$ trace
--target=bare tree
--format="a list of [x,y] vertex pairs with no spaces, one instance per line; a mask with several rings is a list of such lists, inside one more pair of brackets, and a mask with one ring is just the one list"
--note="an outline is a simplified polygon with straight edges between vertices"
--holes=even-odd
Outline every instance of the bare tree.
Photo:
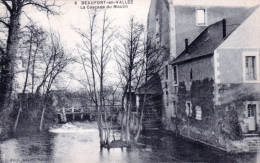
[[115,49],[117,61],[120,73],[121,73],[124,85],[123,88],[124,88],[123,93],[122,101],[122,105],[124,109],[124,115],[126,118],[126,124],[122,123],[121,128],[122,133],[121,135],[121,139],[123,139],[123,134],[125,134],[125,139],[128,143],[130,140],[130,112],[133,106],[132,97],[133,86],[133,82],[139,82],[138,80],[137,73],[138,75],[141,67],[142,69],[142,66],[144,62],[142,55],[143,48],[142,43],[142,37],[144,30],[144,29],[143,25],[136,21],[134,17],[131,17],[129,21],[128,27],[125,32],[125,35],[121,35],[121,37],[119,41],[121,45],[116,45]]
[[[81,62],[82,63],[87,80],[87,86],[88,84],[87,90],[92,96],[92,100],[95,104],[96,109],[98,117],[98,125],[100,141],[101,148],[108,143],[108,133],[104,133],[104,120],[101,113],[105,111],[104,96],[104,86],[105,76],[107,68],[107,65],[110,59],[111,53],[111,45],[115,31],[112,26],[111,22],[108,18],[104,10],[101,20],[102,20],[101,26],[97,26],[97,19],[98,13],[95,11],[88,13],[89,19],[89,26],[86,32],[82,32],[81,30],[77,29],[76,30],[82,38],[83,46],[80,46]],[[91,72],[90,74],[87,72]]]
[[[29,87],[29,80],[31,80],[30,87],[31,85],[30,92],[34,93],[35,77],[35,72],[36,64],[36,60],[39,59],[41,53],[42,54],[46,39],[47,35],[45,31],[40,27],[37,27],[36,23],[32,21],[27,25],[25,27],[25,31],[23,31],[23,35],[22,33],[23,38],[21,41],[21,48],[20,46],[21,52],[21,57],[23,61],[23,62],[27,64],[24,66],[25,70],[25,80],[22,93],[25,93],[26,91],[30,91],[26,88]],[[31,74],[31,79],[29,79],[29,78]]]
[[28,6],[35,6],[38,10],[47,12],[47,14],[56,14],[56,12],[54,12],[53,7],[56,6],[54,2],[50,3],[46,0],[42,1],[32,0],[1,0],[0,2],[0,6],[5,8],[7,10],[6,11],[5,15],[1,16],[0,19],[0,23],[4,25],[7,30],[6,41],[6,43],[0,47],[0,52],[3,54],[1,58],[1,69],[2,67],[1,73],[0,96],[0,110],[3,110],[4,108],[8,108],[10,97],[11,96],[14,76],[15,59],[17,54],[19,38],[20,27],[20,23],[21,15],[24,11],[27,5]]
[[[35,27],[30,26],[29,31],[29,45],[28,49],[27,64],[25,73],[26,75],[22,94],[26,93],[27,82],[29,78],[29,74],[32,78],[32,91],[41,101],[42,106],[42,111],[40,123],[39,128],[41,132],[42,130],[44,116],[47,106],[48,96],[52,88],[54,82],[61,73],[65,71],[66,66],[74,62],[74,58],[73,58],[66,52],[64,47],[60,40],[59,36],[52,33],[48,34],[45,32],[44,34],[42,30],[36,30]],[[16,119],[13,130],[15,133],[22,109],[20,105]],[[32,70],[30,75],[29,73],[29,69],[33,69]],[[34,92],[34,87],[37,83],[37,86]],[[34,34],[36,38],[30,37]],[[46,36],[44,40],[42,36]],[[37,61],[37,68],[35,65]]]
[[127,34],[122,36],[120,42],[122,46],[117,46],[115,49],[118,66],[121,76],[124,80],[123,84],[124,91],[122,99],[122,104],[124,107],[124,115],[125,119],[125,123],[122,116],[121,133],[121,140],[125,136],[126,141],[130,140],[129,132],[130,121],[130,117],[129,119],[131,109],[133,109],[132,96],[141,88],[143,91],[143,98],[142,105],[137,108],[138,118],[138,126],[134,141],[137,142],[142,128],[142,124],[144,113],[144,109],[146,104],[149,99],[147,97],[147,93],[151,87],[147,86],[143,86],[153,75],[160,74],[161,72],[165,55],[166,45],[161,45],[160,43],[154,42],[153,35],[145,36],[145,32],[143,28],[142,24],[138,23],[132,16],[129,23],[128,28],[125,33]]
[[[148,36],[144,38],[143,47],[143,57],[145,57],[145,61],[142,66],[146,68],[142,68],[138,77],[142,82],[138,83],[137,83],[135,92],[139,92],[136,90],[141,89],[143,90],[143,95],[142,104],[138,111],[139,115],[137,131],[133,141],[137,142],[139,138],[141,129],[142,129],[142,125],[144,113],[145,105],[146,107],[147,102],[151,100],[151,97],[147,97],[147,92],[152,89],[158,89],[156,85],[146,85],[149,79],[155,75],[160,75],[163,69],[163,66],[165,58],[165,53],[167,50],[167,43],[163,45],[159,43],[154,43],[153,40],[153,35],[148,33]],[[159,37],[161,36],[156,36]]]
[[58,76],[59,75],[63,72],[64,72],[66,67],[70,64],[74,63],[74,58],[72,57],[66,52],[65,51],[64,47],[61,42],[60,39],[59,35],[54,35],[56,34],[52,33],[50,35],[50,45],[45,48],[49,48],[44,50],[47,52],[43,54],[43,59],[45,64],[44,67],[44,72],[43,74],[40,82],[36,89],[36,94],[40,94],[40,89],[43,96],[43,102],[44,106],[43,106],[40,124],[39,128],[41,132],[42,130],[43,123],[45,111],[47,107],[47,98],[49,94],[54,82]]
[[[23,37],[19,50],[21,54],[20,58],[25,64],[25,78],[24,85],[22,90],[22,94],[26,93],[29,81],[29,77],[31,74],[31,93],[33,93],[34,88],[35,68],[36,57],[38,56],[45,42],[44,31],[39,26],[38,28],[32,20],[29,24],[24,27],[24,31],[22,31],[22,35]],[[13,131],[16,132],[16,130],[20,115],[22,109],[21,102],[20,103],[20,104],[16,120],[14,124],[14,126]]]

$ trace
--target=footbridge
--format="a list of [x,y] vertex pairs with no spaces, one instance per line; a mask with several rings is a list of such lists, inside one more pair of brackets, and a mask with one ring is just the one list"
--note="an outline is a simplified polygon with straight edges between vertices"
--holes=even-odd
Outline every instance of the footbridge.
[[[55,111],[58,117],[58,121],[63,123],[68,121],[81,120],[96,120],[97,118],[97,114],[96,107],[94,106],[89,106],[85,107],[81,106],[82,107],[68,107],[56,108]],[[107,119],[116,120],[117,115],[120,109],[121,109],[121,105],[106,105],[105,107],[104,105],[104,110],[102,111],[102,115],[104,119]]]

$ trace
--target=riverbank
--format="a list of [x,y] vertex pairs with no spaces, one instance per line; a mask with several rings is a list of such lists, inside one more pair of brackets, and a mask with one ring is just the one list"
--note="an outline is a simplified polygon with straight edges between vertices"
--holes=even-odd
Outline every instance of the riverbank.
[[[0,117],[0,141],[2,141],[13,137],[20,133],[29,132],[39,132],[41,115],[42,115],[42,111],[43,105],[40,99],[36,99],[32,100],[33,99],[25,101],[21,104],[22,110],[19,119],[15,134],[13,131],[14,124],[17,117],[18,111],[20,106],[20,103],[15,100],[14,101],[12,107],[1,112]],[[48,105],[44,115],[43,127],[43,131],[48,131],[52,125],[53,126],[56,122],[56,115],[54,110],[55,109]]]
[[11,109],[7,109],[3,111],[2,111],[0,115],[1,115],[0,118],[0,141],[3,141],[11,137],[12,135],[13,118],[13,110]]
[[[146,162],[250,162],[255,163],[259,162],[259,153],[244,154],[232,155],[209,148],[198,143],[196,143],[177,137],[171,132],[163,130],[151,130],[143,131],[140,136],[139,145],[128,148],[120,148],[100,149],[97,125],[96,122],[71,122],[73,123],[60,124],[51,129],[50,132],[33,132],[21,134],[14,138],[12,138],[2,142],[1,147],[1,158],[0,162],[11,162],[10,160],[21,162],[24,160],[34,160],[44,162],[51,162],[55,163],[72,162],[118,162],[122,163],[127,162],[141,163]],[[116,138],[120,138],[120,131],[116,129],[115,134]]]

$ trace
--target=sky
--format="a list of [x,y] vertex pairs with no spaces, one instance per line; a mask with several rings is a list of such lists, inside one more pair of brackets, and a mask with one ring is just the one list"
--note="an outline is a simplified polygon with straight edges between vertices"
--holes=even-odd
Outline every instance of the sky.
[[[100,2],[102,1],[90,0],[83,0],[85,1],[77,0],[56,0],[57,5],[60,5],[61,7],[56,9],[59,13],[59,15],[46,17],[46,13],[37,11],[34,7],[28,7],[25,9],[27,16],[31,18],[36,21],[38,25],[43,26],[47,30],[51,30],[55,32],[59,33],[62,42],[66,45],[67,49],[72,55],[77,56],[79,55],[77,50],[76,45],[82,43],[81,39],[78,34],[74,31],[73,27],[79,28],[85,32],[89,22],[88,17],[88,9],[81,9],[88,6],[84,4],[92,1],[93,2]],[[113,25],[117,27],[118,30],[122,30],[127,24],[131,16],[135,16],[141,23],[146,24],[150,4],[150,0],[133,0],[133,3],[128,5],[128,8],[117,8],[107,9],[107,14],[111,21],[113,19]],[[107,76],[109,76],[106,81],[107,83],[112,82],[118,82],[118,74],[117,67],[115,61],[111,60],[108,65]],[[78,79],[84,77],[84,70],[81,64],[72,64],[67,69],[68,72],[73,72],[75,78]],[[81,89],[82,87],[77,80],[71,79],[64,76],[63,75],[64,79],[62,85],[71,89]],[[21,81],[21,85],[25,75],[18,76],[18,82]],[[22,18],[22,23],[25,24],[27,20],[25,14]],[[92,6],[103,6],[101,5],[89,5]],[[82,1],[84,3],[82,6]]]
[[[45,13],[37,11],[35,8],[27,7],[25,11],[29,17],[36,21],[38,25],[42,26],[48,30],[52,30],[60,34],[61,40],[65,43],[67,48],[73,55],[77,55],[76,44],[81,43],[81,39],[78,34],[74,31],[72,27],[76,27],[82,29],[83,31],[87,28],[88,22],[88,9],[86,9],[89,3],[96,3],[95,5],[89,5],[92,6],[103,6],[96,4],[99,3],[113,1],[113,2],[120,1],[124,3],[129,1],[127,0],[56,0],[58,5],[62,7],[55,9],[61,13],[56,16],[51,16],[47,17]],[[129,4],[127,8],[117,8],[107,9],[107,14],[109,18],[113,20],[114,25],[118,28],[119,31],[123,29],[127,24],[130,16],[134,16],[141,22],[146,26],[148,11],[149,13],[150,0],[130,0],[133,4]],[[217,5],[232,6],[250,6],[259,4],[260,0],[173,0],[173,3],[177,5],[198,5],[198,4],[207,6],[208,5],[212,5],[219,6]],[[110,62],[109,71],[114,72],[109,75],[109,81],[116,81],[118,72],[114,70],[116,70],[115,62]],[[80,65],[74,65],[69,67],[69,71],[74,72],[75,76],[82,75],[83,69]],[[64,80],[64,85],[68,85],[72,88],[78,88],[81,86],[77,82],[70,79]],[[24,15],[22,18],[22,23],[26,23],[26,18]],[[0,15],[1,13],[1,5],[0,7]]]
[[[80,42],[79,36],[73,31],[72,26],[85,30],[88,23],[87,9],[80,9],[88,5],[82,5],[82,2],[87,3],[92,1],[97,3],[102,1],[92,0],[78,1],[72,0],[59,0],[57,4],[63,4],[59,11],[61,12],[60,16],[50,17],[49,22],[44,13],[38,14],[33,14],[30,16],[35,17],[35,20],[40,20],[40,24],[44,26],[49,26],[60,33],[62,39],[66,43],[68,47],[73,53],[77,53],[75,49],[76,44]],[[114,23],[121,31],[127,24],[130,16],[134,16],[145,25],[147,24],[147,18],[149,10],[151,0],[133,0],[133,4],[129,4],[128,8],[112,9],[107,9],[107,13],[110,19],[112,19]],[[173,0],[173,3],[177,5],[213,5],[217,6],[221,5],[228,6],[250,6],[254,5],[259,4],[260,0]],[[110,61],[108,68],[109,79],[105,81],[112,82],[116,82],[118,79],[118,73],[116,64],[114,61]],[[78,66],[72,66],[70,70],[74,71],[75,76],[79,76],[79,74],[82,74],[83,70],[81,66],[77,65]],[[64,85],[69,85],[72,87],[79,86],[74,80],[70,80]],[[122,1],[125,2],[125,0]]]
[[[57,5],[61,5],[60,10],[60,15],[56,16],[49,16],[49,21],[45,13],[40,13],[32,9],[33,12],[28,13],[28,15],[39,22],[43,26],[49,28],[50,25],[54,31],[58,31],[60,33],[61,37],[67,44],[71,49],[78,41],[78,36],[71,27],[77,27],[82,29],[86,28],[88,21],[88,9],[81,9],[82,6],[88,6],[86,5],[82,5],[82,0],[57,0]],[[116,26],[121,27],[125,26],[130,16],[134,16],[143,23],[146,24],[150,4],[150,0],[133,0],[133,4],[129,4],[127,8],[111,9],[107,9],[107,14],[113,21]],[[84,2],[95,2],[97,0],[84,0]],[[77,4],[74,3],[77,2]]]

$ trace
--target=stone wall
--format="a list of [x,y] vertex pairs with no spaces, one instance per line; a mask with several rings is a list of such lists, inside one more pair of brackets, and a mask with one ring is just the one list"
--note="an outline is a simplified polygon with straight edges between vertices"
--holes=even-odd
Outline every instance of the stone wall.
[[[220,126],[222,126],[218,122],[222,116],[221,115],[217,115],[214,109],[214,98],[213,94],[214,90],[214,81],[211,79],[206,79],[199,81],[201,80],[193,81],[189,92],[186,88],[184,81],[179,84],[179,88],[178,99],[179,99],[177,108],[178,108],[177,112],[177,116],[180,121],[178,127],[178,131],[177,132],[181,135],[204,142],[220,147],[224,148],[225,145],[224,138],[222,138]],[[192,111],[190,116],[187,115],[187,110],[186,101],[190,101],[192,106],[191,107]],[[201,107],[201,120],[196,119],[197,112],[196,107]]]
[[[202,59],[184,64],[178,66],[179,78],[177,109],[176,116],[164,120],[165,128],[173,131],[187,138],[224,150],[232,152],[243,152],[249,149],[247,144],[243,141],[243,136],[241,128],[240,121],[242,115],[245,107],[245,101],[260,101],[260,88],[259,84],[215,84],[213,61],[212,57]],[[190,80],[190,69],[194,69],[193,80]],[[192,110],[188,111],[187,107],[187,102],[190,102]],[[219,93],[219,97],[215,95]]]
[[[248,84],[250,83],[246,83],[242,84],[217,84],[216,87],[218,91],[219,96],[216,97],[216,101],[218,102],[217,108],[222,108],[226,112],[230,112],[232,109],[232,107],[236,110],[234,111],[237,116],[236,118],[240,125],[244,133],[246,133],[246,123],[245,125],[246,121],[247,114],[246,105],[248,102],[252,102],[258,105],[259,109],[260,107],[260,84],[255,83]],[[260,118],[259,116],[260,110],[258,109],[257,108],[256,113],[256,121],[258,128],[258,129],[260,133],[259,127],[260,129]]]
[[[215,106],[214,101],[214,79],[203,79],[205,80],[192,81],[191,89],[187,92],[186,87],[184,82],[179,83],[179,88],[178,99],[179,99],[177,108],[178,108],[176,117],[171,119],[171,123],[167,124],[175,127],[167,127],[170,129],[185,137],[195,140],[220,149],[227,150],[237,150],[234,141],[239,141],[243,139],[241,128],[238,121],[238,114],[236,105],[230,104]],[[192,111],[191,116],[187,116],[187,110],[186,101],[190,101],[192,105]],[[201,120],[196,118],[197,110],[196,111],[197,106],[201,108]]]

